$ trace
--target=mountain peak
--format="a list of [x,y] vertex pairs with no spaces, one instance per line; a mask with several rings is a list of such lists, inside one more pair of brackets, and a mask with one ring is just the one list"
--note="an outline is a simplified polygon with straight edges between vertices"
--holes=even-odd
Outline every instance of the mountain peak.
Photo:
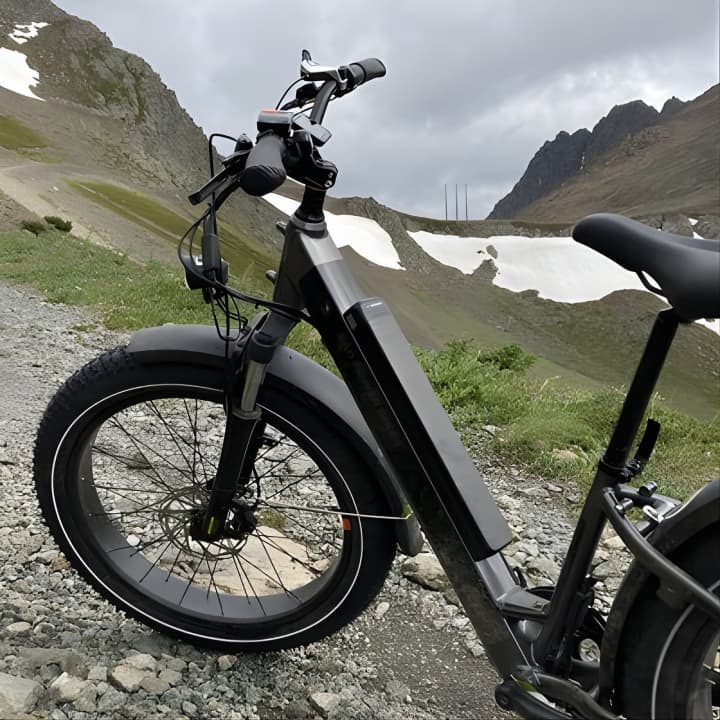
[[[652,129],[663,127],[674,119],[677,114],[704,99],[707,92],[691,104],[674,97],[665,102],[660,113],[640,99],[617,105],[596,123],[592,130],[582,129],[570,135],[565,131],[560,131],[552,141],[546,141],[531,160],[524,174],[509,193],[497,203],[487,219],[515,218],[522,215],[526,209],[544,198],[548,198],[563,185],[585,176],[595,168],[607,162],[609,158],[625,147],[624,154],[637,160],[637,153],[643,148],[658,141],[667,132]],[[615,203],[601,209],[618,210]],[[564,216],[563,220],[573,220]]]

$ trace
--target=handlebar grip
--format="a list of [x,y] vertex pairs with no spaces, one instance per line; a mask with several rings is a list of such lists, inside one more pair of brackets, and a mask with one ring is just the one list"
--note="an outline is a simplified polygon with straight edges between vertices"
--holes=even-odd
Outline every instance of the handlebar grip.
[[240,187],[247,193],[254,196],[261,196],[271,192],[278,188],[286,180],[286,172],[282,158],[282,154],[285,148],[284,141],[281,137],[271,132],[267,132],[259,137],[256,145],[249,154],[244,170],[239,180]]
[[355,80],[355,87],[376,78],[383,77],[386,73],[386,67],[378,58],[369,58],[364,60],[355,62],[350,64],[349,68]]

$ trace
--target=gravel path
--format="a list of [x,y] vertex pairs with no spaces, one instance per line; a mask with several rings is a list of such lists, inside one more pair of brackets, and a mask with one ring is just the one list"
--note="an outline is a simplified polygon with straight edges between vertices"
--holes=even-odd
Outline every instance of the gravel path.
[[[87,311],[44,302],[37,294],[0,284],[0,376],[4,380],[0,425],[0,567],[0,718],[50,718],[54,720],[182,718],[379,718],[413,720],[510,717],[495,707],[493,693],[497,679],[468,621],[439,576],[432,555],[423,553],[418,562],[399,556],[378,600],[356,623],[327,640],[305,648],[259,655],[223,656],[179,643],[126,618],[97,596],[71,571],[41,522],[32,486],[31,468],[33,437],[47,400],[70,373],[103,350],[123,342],[123,336],[106,331]],[[478,461],[519,539],[510,551],[536,585],[554,580],[572,529],[564,514],[576,497],[573,490],[521,477],[515,469],[500,470]],[[623,562],[612,537],[602,552],[612,568]],[[617,572],[608,572],[605,583],[611,590],[617,583]],[[425,589],[418,581],[441,589]]]

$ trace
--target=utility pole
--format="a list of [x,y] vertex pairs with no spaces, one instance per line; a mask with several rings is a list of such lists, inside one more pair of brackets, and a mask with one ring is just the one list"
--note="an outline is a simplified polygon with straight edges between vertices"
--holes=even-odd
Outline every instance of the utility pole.
[[458,185],[456,182],[455,189],[455,200],[456,220],[460,219],[459,218],[458,211]]
[[468,217],[468,187],[466,183],[465,186],[465,212],[466,216],[465,218],[466,222],[469,218]]
[[445,218],[447,222],[448,216],[448,212],[447,191],[447,184],[444,185],[445,205]]

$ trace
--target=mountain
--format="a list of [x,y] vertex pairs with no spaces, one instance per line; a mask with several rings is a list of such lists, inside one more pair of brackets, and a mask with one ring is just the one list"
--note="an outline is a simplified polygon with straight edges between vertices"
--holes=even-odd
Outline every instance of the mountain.
[[[188,205],[187,193],[206,180],[206,139],[172,92],[144,60],[116,48],[96,26],[59,10],[47,0],[0,0],[0,231],[17,229],[22,220],[54,214],[72,220],[75,234],[113,247],[141,261],[151,257],[174,263],[178,238],[201,211]],[[487,347],[516,342],[542,357],[536,368],[545,377],[563,376],[575,384],[596,386],[626,382],[634,359],[627,353],[628,338],[642,340],[661,301],[624,279],[606,287],[607,297],[557,294],[542,261],[576,245],[568,239],[571,223],[520,219],[459,222],[408,216],[369,198],[327,198],[334,236],[363,291],[387,299],[408,338],[417,345],[438,346],[454,338],[468,338]],[[237,193],[224,210],[220,231],[223,254],[230,262],[234,285],[246,290],[269,292],[264,270],[277,267],[282,240],[274,225],[286,215],[276,206],[287,200],[266,201]],[[669,365],[664,393],[682,408],[706,417],[716,412],[717,374],[720,356],[716,335],[695,325],[680,332],[678,351]],[[558,175],[560,183],[592,147],[603,148],[628,124],[619,110],[596,132],[593,144],[585,142],[587,131],[564,137],[545,154],[570,159]],[[676,221],[685,234],[706,234],[702,219],[694,226],[685,215]],[[672,103],[660,115],[680,121],[690,108]],[[524,248],[531,237],[534,246],[517,262],[508,237]],[[280,191],[287,198],[299,199],[301,187],[289,181]],[[465,259],[458,265],[446,248],[456,248]],[[521,271],[528,271],[521,282],[507,282]],[[590,269],[603,259],[596,256],[585,263]]]
[[720,86],[716,85],[694,100],[684,103],[676,98],[666,101],[660,113],[639,100],[615,107],[590,130],[581,129],[570,135],[563,131],[552,141],[546,142],[531,160],[526,171],[510,193],[498,202],[488,217],[548,221],[574,222],[584,215],[599,211],[616,212],[644,219],[662,228],[663,216],[682,214],[696,218],[703,215],[716,216],[720,213],[720,167],[718,161],[718,148],[720,144]]

